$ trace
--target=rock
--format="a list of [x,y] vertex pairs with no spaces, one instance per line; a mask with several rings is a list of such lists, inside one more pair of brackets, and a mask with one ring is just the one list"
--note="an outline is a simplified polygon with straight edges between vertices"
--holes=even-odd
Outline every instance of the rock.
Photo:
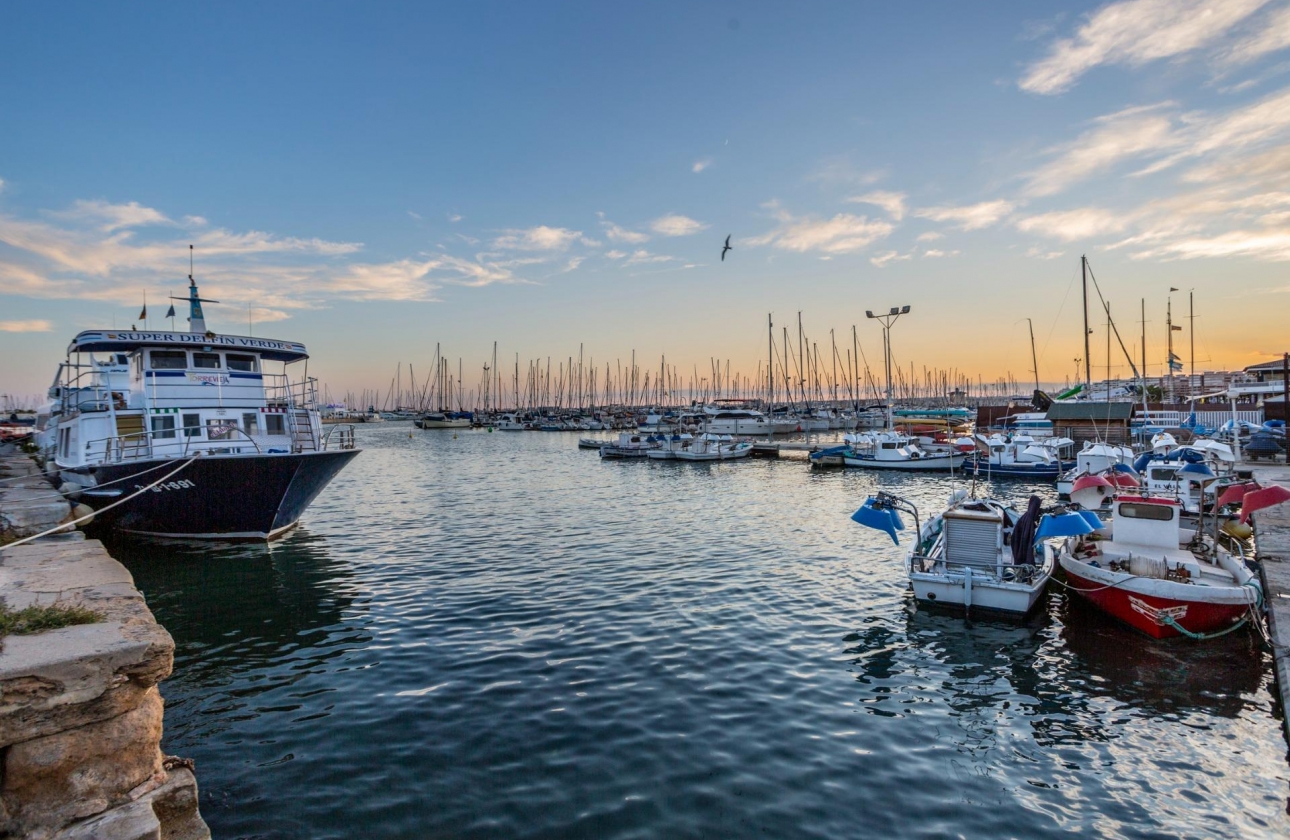
[[189,770],[181,769],[170,773],[164,784],[138,800],[74,824],[52,836],[51,840],[95,840],[125,838],[163,838],[167,840],[209,840],[211,835],[197,809],[198,795],[196,779]]
[[9,748],[4,759],[4,776],[0,791],[13,826],[60,825],[95,814],[128,801],[128,793],[154,775],[164,772],[159,744],[162,728],[163,702],[155,686],[147,691],[139,707],[109,720],[18,743]]
[[133,802],[73,825],[53,836],[59,840],[150,840],[161,840],[161,824],[154,811],[147,802]]

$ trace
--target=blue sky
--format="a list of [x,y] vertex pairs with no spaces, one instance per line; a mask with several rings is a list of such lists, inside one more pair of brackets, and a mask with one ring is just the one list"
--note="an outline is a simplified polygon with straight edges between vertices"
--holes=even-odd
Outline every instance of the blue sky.
[[[1137,342],[1139,299],[1147,298],[1149,368],[1163,365],[1165,297],[1170,286],[1196,292],[1199,367],[1240,367],[1284,351],[1290,230],[1290,6],[1264,0],[1130,0],[1121,3],[733,4],[482,3],[478,4],[20,4],[5,9],[0,48],[0,355],[25,360],[0,369],[0,394],[43,390],[71,335],[83,328],[134,323],[146,289],[155,328],[165,293],[181,293],[192,241],[214,328],[241,334],[251,307],[255,333],[305,341],[333,392],[385,387],[398,361],[428,369],[436,341],[476,371],[497,341],[503,358],[568,358],[581,345],[598,363],[631,357],[656,365],[660,353],[686,370],[718,356],[751,377],[764,354],[766,313],[794,325],[798,309],[816,342],[856,325],[871,362],[881,346],[863,311],[908,303],[915,311],[896,328],[897,361],[1027,379],[1026,316],[1034,319],[1045,381],[1070,375],[1080,354],[1078,255],[1087,252],[1127,339]],[[724,264],[718,258],[727,233],[736,247]]]

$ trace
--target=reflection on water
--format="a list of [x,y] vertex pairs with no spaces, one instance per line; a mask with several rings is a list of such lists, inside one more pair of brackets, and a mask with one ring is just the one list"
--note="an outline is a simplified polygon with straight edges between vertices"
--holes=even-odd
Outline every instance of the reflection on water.
[[[297,531],[270,547],[128,542],[114,546],[177,643],[176,673],[167,684],[166,749],[197,758],[205,815],[219,837],[625,837],[1054,836],[1078,830],[1101,836],[1264,836],[1287,832],[1283,746],[1271,709],[1269,658],[1240,633],[1211,647],[1153,642],[1134,636],[1057,593],[1026,623],[969,620],[916,608],[891,540],[850,523],[849,512],[878,487],[911,496],[930,514],[955,486],[951,478],[812,471],[798,460],[723,464],[607,463],[576,449],[574,435],[414,432],[394,423],[360,430],[366,450],[319,499]],[[1002,483],[986,489],[1023,503],[1033,486]]]

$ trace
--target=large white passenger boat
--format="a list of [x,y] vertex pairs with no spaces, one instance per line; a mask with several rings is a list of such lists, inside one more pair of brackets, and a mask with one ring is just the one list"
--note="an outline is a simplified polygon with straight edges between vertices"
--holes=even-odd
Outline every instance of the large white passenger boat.
[[352,425],[329,426],[324,435],[317,404],[316,379],[307,376],[307,351],[300,343],[263,338],[217,334],[206,329],[197,287],[190,279],[190,332],[167,332],[102,330],[81,332],[72,341],[50,394],[59,408],[53,419],[53,457],[63,480],[81,489],[77,498],[99,512],[97,521],[126,532],[172,537],[224,539],[272,539],[294,526],[307,506],[356,454]]

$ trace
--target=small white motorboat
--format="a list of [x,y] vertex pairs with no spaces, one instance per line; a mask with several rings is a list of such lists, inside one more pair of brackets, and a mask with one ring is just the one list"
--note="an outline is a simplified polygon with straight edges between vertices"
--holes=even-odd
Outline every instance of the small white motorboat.
[[952,495],[949,506],[920,526],[916,507],[908,500],[883,491],[871,497],[851,517],[857,523],[888,533],[898,545],[897,532],[904,529],[899,512],[913,514],[918,538],[906,556],[906,566],[917,600],[930,604],[1024,616],[1036,606],[1054,569],[1052,552],[1037,553],[1035,536],[1041,515],[1039,498],[1033,495],[1024,515],[999,500],[970,498],[964,489]]

